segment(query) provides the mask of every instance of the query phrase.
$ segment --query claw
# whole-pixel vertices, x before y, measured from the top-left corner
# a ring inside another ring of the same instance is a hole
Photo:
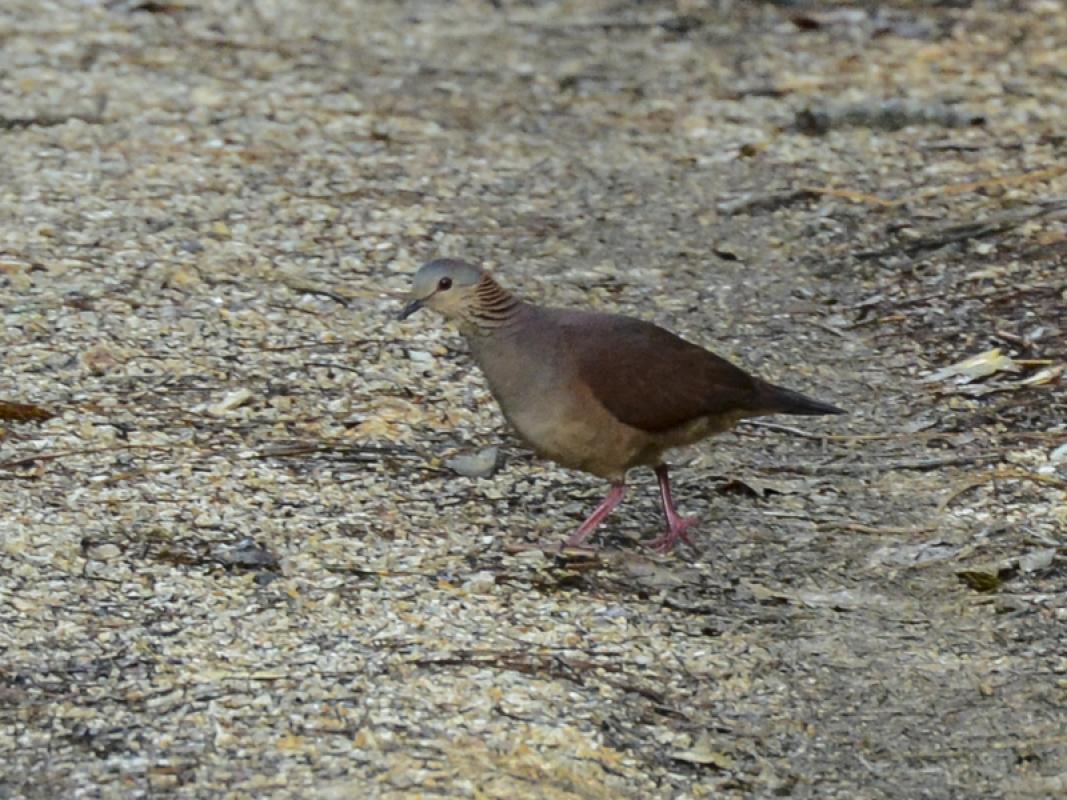
[[[670,488],[667,465],[659,465],[655,470],[659,484],[664,513],[667,523],[667,531],[646,545],[660,553],[668,553],[673,549],[679,540],[692,544],[687,532],[688,528],[697,523],[698,519],[694,517],[681,517],[678,513],[673,501]]]
[[[691,545],[692,541],[687,532],[688,528],[698,523],[698,518],[694,517],[681,518],[675,515],[674,519],[668,522],[668,530],[660,536],[647,543],[648,547],[660,553],[668,553],[674,548],[679,540]]]

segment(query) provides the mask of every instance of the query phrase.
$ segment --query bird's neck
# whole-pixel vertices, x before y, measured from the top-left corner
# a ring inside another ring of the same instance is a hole
[[[486,336],[513,327],[520,321],[525,303],[502,287],[489,274],[483,274],[473,291],[460,323],[461,332],[468,337]]]

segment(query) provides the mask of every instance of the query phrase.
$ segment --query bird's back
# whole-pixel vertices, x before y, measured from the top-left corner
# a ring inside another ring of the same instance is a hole
[[[649,433],[665,433],[702,418],[759,411],[761,381],[724,359],[654,324],[626,316],[555,309],[547,309],[558,327],[566,357],[573,362],[573,369],[594,395],[620,422]]]

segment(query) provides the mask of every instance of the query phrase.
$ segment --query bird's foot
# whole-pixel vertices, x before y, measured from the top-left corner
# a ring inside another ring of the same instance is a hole
[[[687,532],[689,528],[698,522],[698,517],[684,517],[677,516],[669,520],[668,529],[660,536],[647,543],[646,546],[658,552],[665,554],[671,552],[679,540],[689,544],[693,544]]]
[[[619,483],[613,485],[608,494],[592,513],[563,545],[559,549],[585,549],[582,543],[592,532],[611,512],[624,498],[626,490],[625,484]]]

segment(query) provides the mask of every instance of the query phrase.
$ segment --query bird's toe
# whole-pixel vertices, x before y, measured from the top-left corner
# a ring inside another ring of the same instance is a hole
[[[649,548],[661,553],[669,553],[676,545],[678,541],[683,541],[687,544],[693,544],[688,534],[688,529],[697,524],[698,517],[676,517],[671,520],[667,530],[660,536],[647,543]]]

